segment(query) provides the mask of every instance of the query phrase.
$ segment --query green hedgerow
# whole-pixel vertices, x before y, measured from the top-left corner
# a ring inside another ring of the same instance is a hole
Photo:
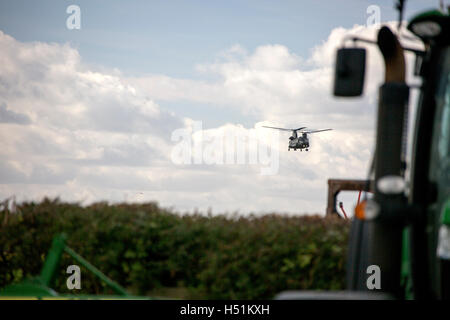
[[[107,275],[135,294],[146,295],[160,288],[185,288],[189,294],[183,298],[228,299],[267,299],[284,290],[295,289],[309,289],[338,290],[344,288],[346,247],[348,239],[349,222],[342,219],[313,216],[289,216],[276,214],[259,216],[220,215],[216,216],[192,215],[182,215],[159,207],[156,203],[111,205],[107,203],[98,203],[83,207],[75,203],[63,203],[58,200],[44,199],[41,203],[27,202],[18,205],[18,212],[9,215],[7,224],[0,228],[0,288],[28,277],[39,274],[54,235],[64,232],[68,235],[68,245]],[[77,293],[86,294],[107,294],[111,292],[107,287],[82,267],[82,289]],[[68,256],[64,254],[54,288],[57,292],[70,293],[65,284],[66,267],[75,262]],[[0,214],[0,219],[6,214],[5,209]]]

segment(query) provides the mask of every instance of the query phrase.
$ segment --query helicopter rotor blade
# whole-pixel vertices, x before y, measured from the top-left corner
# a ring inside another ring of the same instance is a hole
[[[302,131],[302,133],[306,133],[308,134],[320,132],[334,130],[332,129],[320,129],[318,130],[308,130]]]
[[[292,129],[282,128],[276,127],[266,126],[262,126],[262,127],[274,129],[285,131],[292,131]]]
[[[280,128],[279,127],[263,126],[261,126],[267,128],[276,129],[284,131],[297,131],[307,128],[305,127],[301,127],[297,129]]]

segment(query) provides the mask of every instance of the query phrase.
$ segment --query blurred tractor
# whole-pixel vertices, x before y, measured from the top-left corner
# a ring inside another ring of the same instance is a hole
[[[385,63],[385,81],[379,88],[376,142],[370,173],[364,191],[373,191],[373,198],[361,201],[356,207],[351,229],[347,263],[347,292],[284,292],[278,295],[277,299],[450,299],[450,31],[450,15],[440,10],[434,10],[419,14],[410,21],[407,27],[424,45],[424,51],[403,47],[400,43],[401,36],[397,36],[387,27],[380,28],[376,41],[354,37],[345,40],[368,43],[378,46]],[[334,90],[334,96],[353,97],[362,95],[364,83],[366,52],[364,48],[344,47],[337,51]],[[420,96],[417,104],[411,155],[406,153],[408,101],[411,88],[419,90]],[[415,54],[414,74],[421,79],[421,86],[409,86],[405,80],[405,54]],[[336,206],[335,191],[332,187],[328,208],[331,215]],[[404,1],[398,1],[398,6],[401,20]],[[372,282],[377,276],[379,283]]]

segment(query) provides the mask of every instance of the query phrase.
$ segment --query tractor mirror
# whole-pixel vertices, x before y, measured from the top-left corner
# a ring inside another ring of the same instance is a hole
[[[335,70],[334,91],[335,96],[349,97],[354,96],[359,96],[362,94],[364,83],[366,50],[363,48],[342,48],[337,51]]]

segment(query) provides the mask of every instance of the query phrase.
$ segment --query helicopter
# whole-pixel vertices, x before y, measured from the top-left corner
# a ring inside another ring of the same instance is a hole
[[[309,152],[310,142],[309,144],[308,134],[331,130],[333,130],[329,128],[327,129],[311,130],[306,130],[307,127],[302,127],[295,129],[282,128],[266,126],[262,126],[262,127],[280,130],[284,131],[288,131],[292,132],[292,136],[289,137],[289,142],[288,151],[290,151],[290,149],[294,149],[295,152],[299,148],[301,152],[304,149]],[[297,132],[299,132],[301,136],[299,136]]]

